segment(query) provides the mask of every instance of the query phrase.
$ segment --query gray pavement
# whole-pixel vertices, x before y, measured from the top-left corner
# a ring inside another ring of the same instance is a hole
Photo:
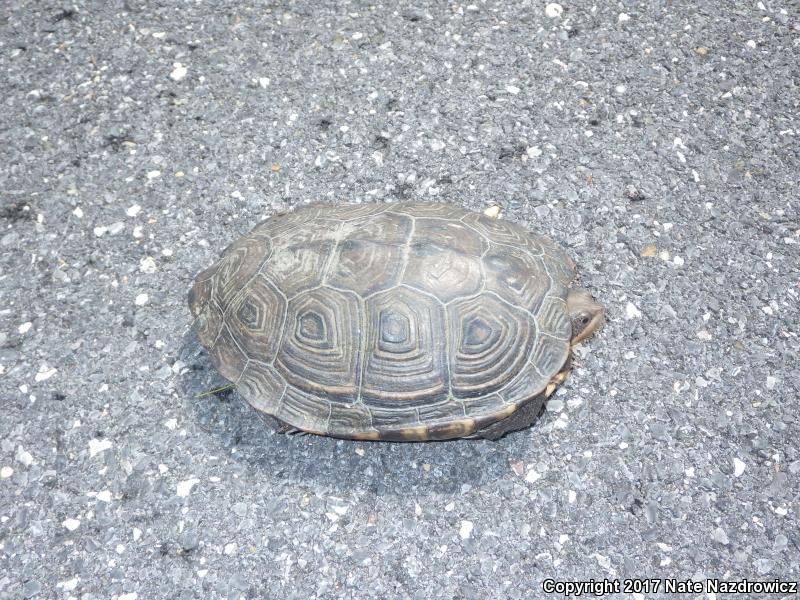
[[[800,279],[798,108],[800,10],[793,2],[564,2],[558,7],[530,1],[421,2],[39,2],[6,0],[0,20],[0,598],[546,598],[541,582],[637,578],[787,580],[800,579],[798,341]],[[382,202],[400,199],[451,202],[477,211],[499,203],[504,218],[551,235],[574,255],[583,283],[607,306],[608,323],[579,351],[578,364],[535,427],[500,440],[425,444],[360,443],[273,433],[235,393],[193,398],[223,382],[188,334],[187,290],[194,275],[262,217],[309,202]],[[663,586],[656,594],[610,594],[604,597],[666,597]]]

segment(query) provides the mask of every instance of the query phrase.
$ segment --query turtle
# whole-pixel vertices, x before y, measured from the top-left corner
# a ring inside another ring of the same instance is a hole
[[[572,347],[592,334],[603,322],[603,308],[587,290],[572,286],[576,265],[558,243],[514,223],[445,203],[392,202],[352,204],[312,204],[270,217],[228,246],[214,265],[198,274],[187,296],[198,340],[207,350],[215,367],[256,410],[277,420],[283,431],[302,432],[354,440],[419,441],[471,438],[496,439],[534,424],[550,394],[567,378]]]

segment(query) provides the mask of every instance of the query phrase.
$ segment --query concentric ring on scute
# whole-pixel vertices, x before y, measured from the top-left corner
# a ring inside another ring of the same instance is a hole
[[[490,294],[483,293],[479,297],[458,300],[448,305],[448,321],[450,325],[449,348],[451,387],[456,398],[464,398],[487,395],[503,387],[523,366],[527,361],[536,338],[536,327],[528,314],[500,301]]]
[[[548,276],[540,259],[524,251],[506,247],[493,246],[483,258],[485,278],[485,289],[497,293],[500,297],[533,313],[538,310],[543,299],[548,290],[548,286],[541,285],[543,281],[548,282]]]
[[[417,218],[415,230],[410,244],[408,261],[403,281],[409,285],[432,294],[446,302],[460,296],[467,296],[475,293],[480,289],[482,278],[479,258],[486,247],[486,242],[475,232],[457,221],[429,218]]]
[[[249,358],[268,363],[273,361],[277,352],[280,337],[274,334],[283,326],[285,311],[285,302],[279,291],[262,275],[256,275],[230,303],[225,314],[225,321],[241,347]]]
[[[324,394],[342,402],[350,402],[356,400],[359,369],[359,336],[360,322],[358,301],[355,295],[328,288],[318,288],[297,297],[289,302],[281,347],[275,362],[278,372],[292,385],[308,393]]]
[[[319,286],[323,278],[324,268],[335,245],[337,224],[320,229],[318,225],[296,229],[280,237],[275,238],[273,242],[273,258],[266,263],[262,271],[286,297],[290,298],[305,290]]]
[[[448,388],[448,380],[444,347],[439,341],[445,337],[444,308],[436,301],[418,292],[405,288],[397,288],[376,295],[366,301],[365,359],[362,392],[364,402],[371,406],[385,406],[397,408],[432,403],[445,396]]]

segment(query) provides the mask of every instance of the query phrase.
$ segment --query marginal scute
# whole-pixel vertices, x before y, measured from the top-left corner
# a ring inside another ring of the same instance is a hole
[[[291,385],[288,385],[283,395],[278,409],[275,416],[281,420],[305,431],[322,434],[327,434],[327,424],[331,408],[331,402],[314,394],[310,394]]]
[[[358,301],[353,293],[346,293],[331,289],[318,289],[301,295],[289,302],[281,347],[275,362],[276,368],[290,384],[307,393],[320,394],[340,402],[351,402],[356,401],[359,369],[359,336],[360,322]]]
[[[372,418],[372,425],[379,430],[389,429],[395,427],[409,425],[418,425],[417,420],[417,412],[414,408],[396,407],[392,408],[376,407],[370,407],[370,411]]]
[[[530,316],[521,310],[505,304],[489,294],[483,294],[477,298],[461,299],[448,306],[450,371],[452,392],[458,398],[467,398],[489,394],[503,387],[523,366],[527,361],[536,338],[536,328]]]
[[[408,239],[413,227],[413,222],[410,217],[396,214],[386,213],[352,221],[347,221],[343,228],[343,239],[355,239],[395,245],[403,245]]]
[[[416,217],[437,217],[447,219],[457,219],[463,213],[462,209],[443,203],[436,204],[428,203],[399,203],[386,205],[389,211]]]
[[[548,376],[543,375],[534,365],[528,364],[510,383],[499,392],[500,395],[506,403],[512,404],[518,404],[536,397],[544,391],[550,380]]]
[[[287,384],[271,365],[251,359],[247,364],[239,382],[238,386],[243,396],[253,407],[262,412],[273,414],[277,409],[279,403]]]
[[[317,203],[312,205],[316,212],[316,216],[320,218],[335,219],[345,221],[378,215],[384,212],[390,207],[386,204],[368,203],[348,205],[347,210],[343,211],[341,205]]]
[[[533,234],[519,225],[512,222],[491,218],[479,213],[465,213],[461,221],[480,233],[487,239],[495,243],[523,250],[535,256],[542,255],[548,242],[547,238]]]
[[[240,349],[239,345],[227,326],[223,325],[214,345],[210,349],[210,355],[215,366],[223,377],[231,381],[236,382],[244,370],[248,359],[244,352]]]
[[[572,332],[572,328],[567,309],[565,300],[559,297],[548,296],[543,301],[537,316],[536,321],[541,334],[546,335],[562,340],[568,345]]]
[[[451,399],[446,401],[437,403],[432,403],[418,407],[420,421],[424,423],[431,423],[439,421],[450,421],[456,416],[463,415],[463,411],[462,404],[458,401]]]
[[[201,312],[197,315],[195,323],[195,330],[202,345],[209,347],[213,345],[219,334],[224,322],[224,316],[213,301],[209,301],[204,304]]]
[[[546,377],[545,385],[548,382],[551,376],[558,372],[565,363],[569,355],[570,347],[567,341],[560,340],[547,335],[540,335],[531,356],[531,361],[541,373],[550,375]]]
[[[506,404],[502,397],[499,394],[495,393],[474,398],[468,398],[463,401],[464,410],[467,416],[476,417],[494,414],[503,409]]]
[[[331,411],[327,429],[331,435],[341,435],[345,436],[354,431],[368,431],[372,426],[372,417],[367,407],[360,403],[346,404],[331,403]]]

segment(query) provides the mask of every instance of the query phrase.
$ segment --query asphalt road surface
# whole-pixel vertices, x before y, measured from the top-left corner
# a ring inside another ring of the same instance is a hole
[[[633,579],[797,581],[800,562],[799,416],[800,227],[798,223],[800,11],[794,2],[546,2],[477,0],[472,4],[436,2],[42,2],[6,0],[0,20],[0,598],[150,599],[155,598],[547,598],[542,582]],[[448,202],[479,211],[497,203],[504,218],[554,237],[576,258],[582,283],[607,307],[607,324],[578,353],[576,367],[534,427],[499,440],[416,444],[362,443],[273,433],[235,393],[194,397],[224,383],[190,334],[186,292],[194,275],[261,218],[309,202],[388,202],[402,199]],[[603,597],[667,597],[663,581],[656,592],[642,588]],[[702,591],[683,598],[722,598]]]

